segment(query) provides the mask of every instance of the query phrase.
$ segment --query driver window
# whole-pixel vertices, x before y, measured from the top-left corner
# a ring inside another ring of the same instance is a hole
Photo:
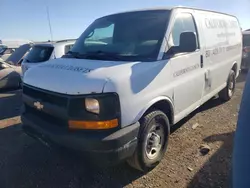
[[[114,26],[114,24],[109,25],[108,27],[100,28],[95,29],[94,31],[90,33],[88,38],[86,39],[85,43],[97,42],[101,44],[103,43],[104,44],[111,44],[113,40]]]
[[[178,15],[177,16],[174,23],[169,39],[168,44],[169,42],[169,46],[179,46],[179,42],[181,33],[186,32],[193,32],[197,34],[196,26],[195,25],[194,20],[191,14],[187,13],[182,13]],[[197,40],[198,42],[198,37]],[[196,36],[197,38],[197,35]],[[197,47],[198,49],[198,46]]]

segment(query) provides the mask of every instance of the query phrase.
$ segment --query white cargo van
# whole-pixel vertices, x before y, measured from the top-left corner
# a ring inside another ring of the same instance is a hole
[[[64,58],[56,59],[27,71],[24,80],[23,93],[24,111],[22,115],[23,128],[26,133],[50,145],[58,145],[84,152],[92,160],[103,163],[113,163],[126,159],[132,167],[142,170],[148,170],[157,165],[163,157],[166,150],[171,126],[179,121],[218,93],[221,99],[226,101],[232,98],[235,88],[235,80],[239,73],[242,54],[242,34],[237,18],[230,15],[209,11],[180,7],[168,9],[168,8],[144,10],[114,14],[97,19],[88,27],[76,42],[71,50]]]
[[[62,40],[54,42],[40,43],[35,44],[28,55],[27,56],[23,61],[22,64],[22,77],[28,69],[29,69],[40,64],[52,59],[59,58],[60,58],[68,52],[72,47],[75,42],[75,39],[72,39],[68,40]]]

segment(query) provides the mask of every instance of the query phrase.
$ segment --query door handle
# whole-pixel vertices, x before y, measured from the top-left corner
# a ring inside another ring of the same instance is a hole
[[[203,67],[203,55],[201,55],[200,58],[200,65],[202,69]]]

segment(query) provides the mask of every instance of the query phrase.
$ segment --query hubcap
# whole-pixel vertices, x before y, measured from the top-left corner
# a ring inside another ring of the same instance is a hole
[[[149,159],[153,160],[158,157],[160,151],[161,151],[164,141],[164,131],[162,125],[156,125],[152,127],[152,128],[149,132],[147,136],[146,146],[145,151],[146,151],[146,155]]]

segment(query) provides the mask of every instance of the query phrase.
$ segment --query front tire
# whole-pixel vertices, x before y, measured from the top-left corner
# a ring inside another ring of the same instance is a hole
[[[220,99],[222,99],[224,101],[229,101],[233,96],[235,91],[236,81],[236,75],[234,70],[231,70],[228,78],[227,85],[219,94]]]
[[[148,171],[152,169],[156,166],[157,166],[164,156],[165,153],[167,148],[168,140],[170,132],[170,127],[168,118],[163,112],[158,110],[154,110],[145,115],[141,120],[141,126],[140,131],[138,137],[138,143],[136,151],[130,159],[128,159],[128,164],[134,168],[135,168],[142,171]]]

